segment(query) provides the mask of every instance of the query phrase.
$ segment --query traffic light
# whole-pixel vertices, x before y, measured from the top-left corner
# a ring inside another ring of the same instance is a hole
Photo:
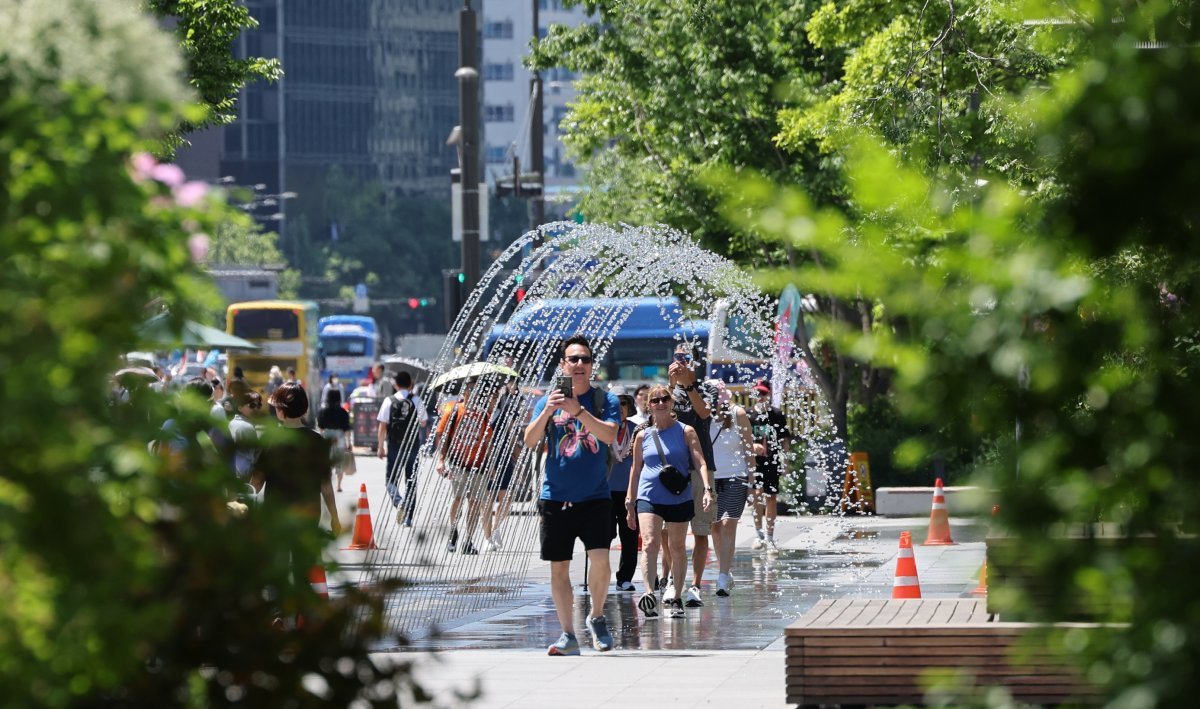
[[[522,303],[526,295],[526,290],[523,285],[524,275],[517,272],[514,276],[514,280],[516,285],[515,294],[516,303],[518,304]]]
[[[443,270],[443,314],[445,329],[449,332],[465,301],[465,275],[460,269]]]
[[[417,309],[421,304],[420,300],[416,298],[408,298],[408,304],[411,309]]]

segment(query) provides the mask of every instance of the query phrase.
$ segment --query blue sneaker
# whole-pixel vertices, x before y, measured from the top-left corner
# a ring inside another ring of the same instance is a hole
[[[558,640],[548,648],[548,655],[555,656],[576,656],[580,655],[579,644],[574,634],[563,632]]]
[[[595,618],[588,617],[586,621],[587,628],[592,638],[593,647],[600,652],[605,652],[611,650],[613,646],[613,640],[607,625],[606,619],[603,615]]]

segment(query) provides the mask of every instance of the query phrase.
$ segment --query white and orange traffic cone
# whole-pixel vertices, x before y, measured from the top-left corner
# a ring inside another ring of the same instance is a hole
[[[935,484],[929,527],[926,540],[921,545],[954,545],[951,535],[948,513],[946,505],[942,479],[937,477]]]
[[[892,599],[918,599],[922,598],[911,539],[911,532],[903,531],[900,537],[896,568],[893,585]]]
[[[353,533],[350,545],[343,550],[361,550],[378,549],[375,543],[373,535],[373,529],[369,507],[366,485],[362,484],[360,488],[360,496],[358,501]]]
[[[309,576],[312,589],[318,596],[325,600],[329,600],[329,596],[327,580],[325,570],[323,564],[316,564],[310,570]]]

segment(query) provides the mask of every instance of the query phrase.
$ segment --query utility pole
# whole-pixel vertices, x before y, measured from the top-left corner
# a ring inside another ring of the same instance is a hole
[[[535,229],[545,222],[545,186],[543,92],[542,79],[538,70],[534,69],[530,81],[530,93],[532,100],[532,115],[530,123],[530,167],[540,185],[540,189],[530,196],[529,211],[531,229]],[[533,41],[535,48],[540,41],[539,0],[531,0]],[[519,182],[519,174],[515,177]]]
[[[464,292],[470,292],[479,281],[481,264],[480,251],[479,198],[478,186],[480,181],[479,138],[479,79],[477,53],[476,14],[470,6],[470,0],[464,0],[459,16],[459,52],[460,66],[455,75],[459,82],[461,141],[462,236],[461,251]]]

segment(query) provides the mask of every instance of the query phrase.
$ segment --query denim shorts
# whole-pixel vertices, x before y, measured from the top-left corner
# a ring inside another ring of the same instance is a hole
[[[646,500],[638,499],[636,508],[637,514],[653,514],[659,516],[665,522],[679,523],[691,521],[694,515],[694,503],[690,501],[676,504],[656,504]]]

